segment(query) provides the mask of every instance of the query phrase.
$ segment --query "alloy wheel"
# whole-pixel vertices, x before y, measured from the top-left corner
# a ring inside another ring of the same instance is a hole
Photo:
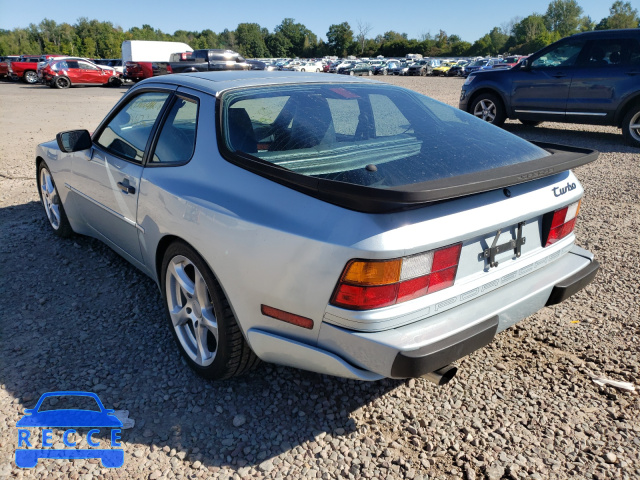
[[[636,142],[640,142],[640,110],[631,118],[629,125],[629,134]]]
[[[202,367],[210,365],[215,360],[219,336],[218,331],[218,326],[210,293],[204,278],[193,262],[184,256],[178,255],[170,260],[166,272],[166,295],[169,314],[178,339],[184,351],[195,364]]]
[[[482,99],[484,100],[479,101],[475,107],[473,114],[477,117],[481,119],[490,123],[493,123],[496,117],[496,105],[491,101],[487,99]]]
[[[46,214],[51,225],[54,230],[59,230],[61,222],[60,201],[57,191],[50,174],[47,168],[42,168],[40,172],[40,187],[42,195],[42,200]]]

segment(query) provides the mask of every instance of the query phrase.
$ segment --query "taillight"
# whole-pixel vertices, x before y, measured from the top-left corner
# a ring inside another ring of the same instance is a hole
[[[171,65],[167,65],[167,69],[166,69],[168,74],[172,74],[173,72]]]
[[[554,211],[550,227],[545,246],[546,247],[551,245],[570,234],[573,230],[576,222],[580,207],[580,201],[578,201],[558,210]]]
[[[452,286],[455,280],[462,244],[457,244],[415,255],[390,260],[352,260],[346,266],[335,290],[330,303],[336,306],[353,310],[366,310],[385,307],[411,300]]]

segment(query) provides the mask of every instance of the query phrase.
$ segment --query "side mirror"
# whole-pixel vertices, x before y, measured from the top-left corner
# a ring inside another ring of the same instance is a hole
[[[57,143],[61,151],[68,153],[90,149],[92,145],[91,136],[87,130],[73,130],[58,133],[56,137]]]
[[[520,62],[520,68],[523,70],[530,70],[530,63],[529,59],[525,59]]]

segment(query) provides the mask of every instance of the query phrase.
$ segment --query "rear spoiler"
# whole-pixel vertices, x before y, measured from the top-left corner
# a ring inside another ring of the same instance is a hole
[[[368,213],[384,213],[415,208],[429,204],[506,187],[557,174],[595,161],[600,153],[595,150],[535,141],[530,142],[551,154],[535,160],[489,170],[384,189],[375,188],[308,176],[293,172],[251,155],[243,152],[233,152],[227,149],[219,136],[218,141],[221,153],[225,159],[245,169],[278,183],[327,202],[352,210]],[[217,135],[221,135],[219,127]]]

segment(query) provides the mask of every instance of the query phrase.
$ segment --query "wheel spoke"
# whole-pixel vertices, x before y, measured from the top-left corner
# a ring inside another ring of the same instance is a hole
[[[169,266],[169,271],[172,276],[176,281],[180,288],[186,296],[191,297],[194,295],[194,284],[190,278],[189,278],[184,269],[184,263],[177,264],[172,261]]]
[[[211,304],[206,284],[201,274],[196,270],[195,278],[194,293],[196,298],[203,310]]]
[[[58,206],[54,204],[50,204],[50,208],[49,209],[51,213],[53,216],[53,218],[50,217],[52,221],[52,225],[53,223],[55,228],[56,227],[60,224],[60,220],[61,220],[59,208]]]
[[[189,316],[187,315],[185,306],[176,305],[172,311],[170,311],[170,314],[174,327],[179,327],[185,325],[189,320]]]
[[[208,308],[203,308],[202,313],[202,317],[199,321],[201,325],[212,333],[217,341],[218,337],[218,330],[217,321],[212,307],[206,307]]]
[[[207,361],[212,357],[212,352],[210,352],[207,345],[207,340],[208,330],[204,325],[200,325],[195,328],[196,345],[197,351],[197,358],[196,362],[202,364]]]
[[[637,124],[631,124],[629,127],[632,129],[640,129],[640,123],[635,123]]]

